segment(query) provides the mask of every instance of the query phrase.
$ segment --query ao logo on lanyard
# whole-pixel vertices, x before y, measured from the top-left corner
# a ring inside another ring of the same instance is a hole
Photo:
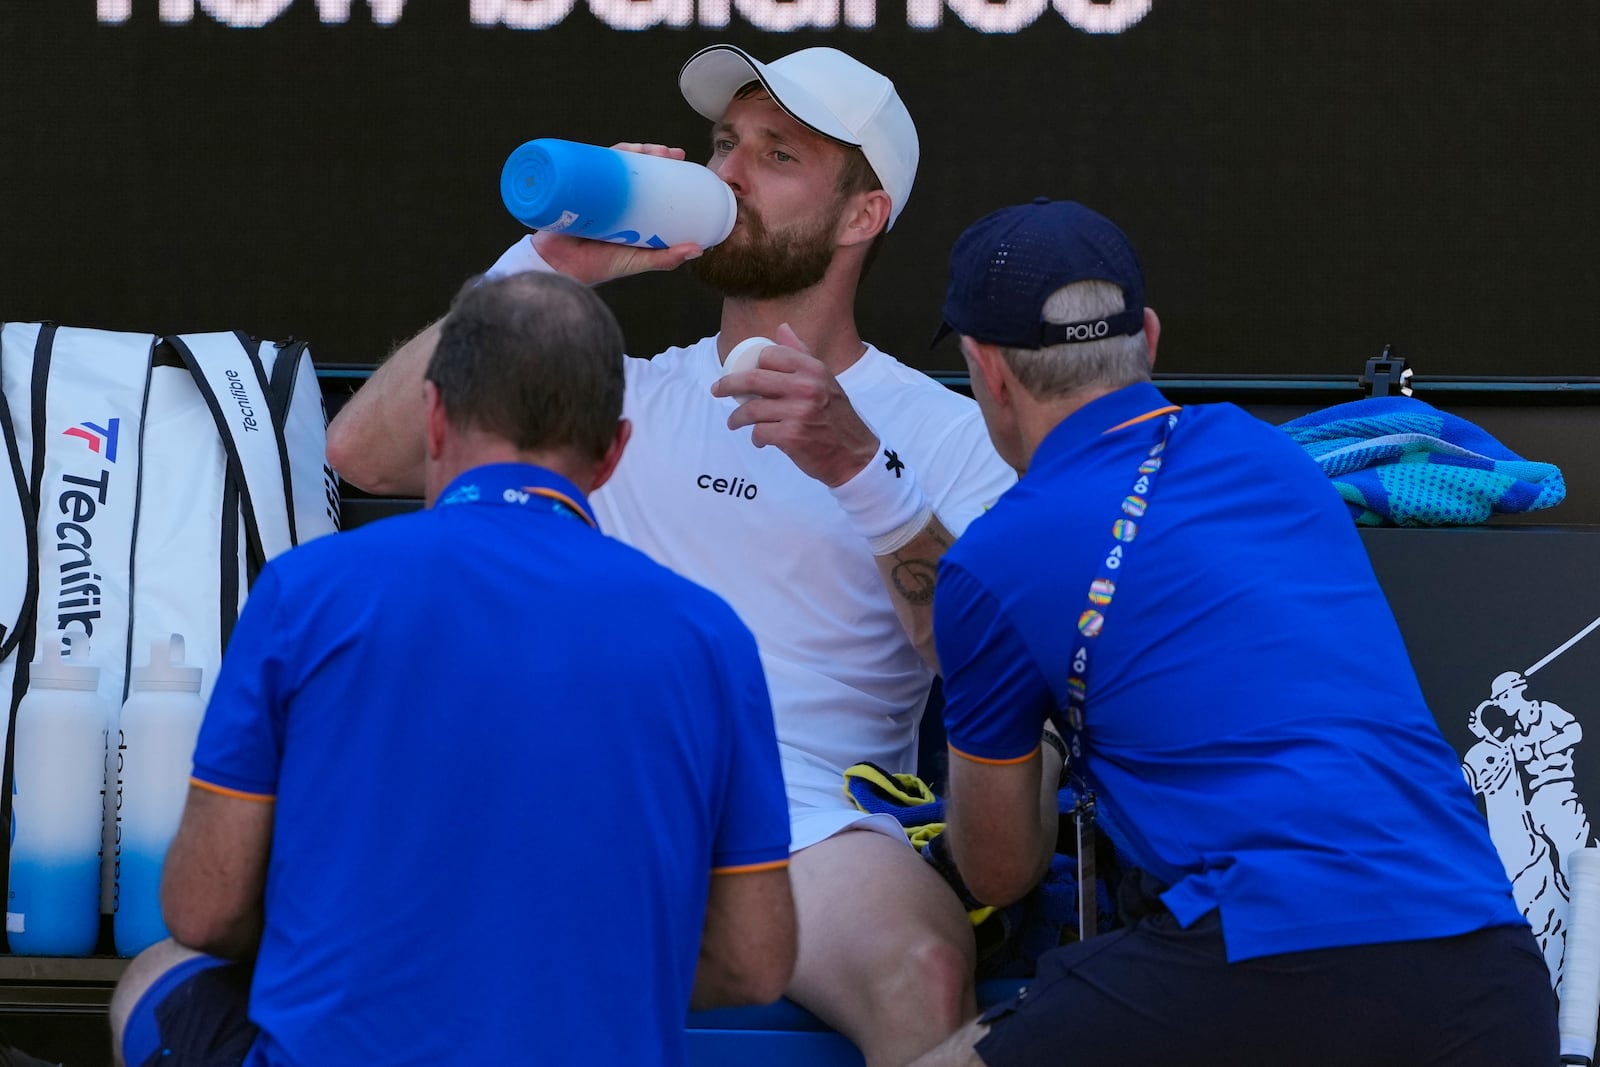
[[[1145,459],[1140,463],[1132,490],[1120,503],[1120,515],[1111,525],[1112,544],[1089,588],[1087,606],[1077,620],[1077,643],[1070,665],[1066,688],[1068,705],[1066,719],[1070,734],[1069,745],[1072,758],[1081,758],[1081,737],[1085,721],[1084,711],[1088,695],[1087,679],[1089,651],[1094,640],[1104,632],[1106,614],[1115,597],[1116,580],[1126,563],[1128,552],[1139,534],[1139,522],[1147,512],[1157,476],[1162,467],[1166,444],[1178,420],[1178,411],[1172,410],[1167,416],[1161,437],[1150,449]],[[1170,409],[1160,409],[1154,415],[1166,413]]]
[[[1076,643],[1067,681],[1068,768],[1074,776],[1072,815],[1076,845],[1078,935],[1085,940],[1099,931],[1094,832],[1097,800],[1076,771],[1075,762],[1082,758],[1082,735],[1084,728],[1089,650],[1094,640],[1104,632],[1106,614],[1116,595],[1116,580],[1127,562],[1127,552],[1139,535],[1139,522],[1146,514],[1167,443],[1178,420],[1178,409],[1166,406],[1131,421],[1136,422],[1167,413],[1162,435],[1139,465],[1132,490],[1119,504],[1120,515],[1111,525],[1113,542],[1088,590],[1088,605],[1078,618]]]

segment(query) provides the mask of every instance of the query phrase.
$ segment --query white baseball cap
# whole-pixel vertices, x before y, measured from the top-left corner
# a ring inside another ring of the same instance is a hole
[[[919,143],[912,119],[889,79],[842,52],[828,47],[807,48],[764,65],[737,46],[721,44],[704,48],[691,57],[680,72],[679,86],[686,100],[699,113],[713,122],[721,121],[737,90],[755,79],[787,114],[812,130],[841,143],[861,149],[891,201],[890,228],[898,218],[912,189],[919,156]]]

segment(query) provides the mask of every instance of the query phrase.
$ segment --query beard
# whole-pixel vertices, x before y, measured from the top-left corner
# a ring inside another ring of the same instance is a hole
[[[722,243],[707,249],[688,265],[695,278],[725,297],[763,300],[789,296],[816,285],[824,277],[834,255],[833,233],[837,219],[833,212],[779,229],[772,229],[753,211],[747,212],[741,207],[738,216],[743,227]]]

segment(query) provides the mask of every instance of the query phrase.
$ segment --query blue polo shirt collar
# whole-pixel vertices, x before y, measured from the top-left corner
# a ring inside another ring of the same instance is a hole
[[[1138,382],[1097,398],[1071,414],[1047,434],[1037,450],[1031,465],[1038,465],[1088,446],[1096,439],[1132,420],[1169,406],[1171,402],[1150,382]]]
[[[440,493],[436,507],[470,504],[493,504],[538,507],[576,518],[597,529],[598,524],[586,497],[569,479],[549,469],[523,463],[495,463],[472,468],[459,475]]]

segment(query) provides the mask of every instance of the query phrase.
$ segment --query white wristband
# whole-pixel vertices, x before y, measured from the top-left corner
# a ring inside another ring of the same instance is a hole
[[[888,556],[900,550],[926,528],[933,516],[933,508],[926,503],[913,517],[900,527],[882,536],[870,540],[871,550],[874,556]]]
[[[888,555],[900,549],[924,529],[933,516],[933,509],[915,477],[889,450],[885,450],[850,480],[830,490],[856,531],[869,542],[874,556]]]
[[[510,246],[482,276],[483,281],[499,279],[516,273],[529,272],[555,273],[555,268],[542,258],[532,244],[532,235],[525,235]]]

